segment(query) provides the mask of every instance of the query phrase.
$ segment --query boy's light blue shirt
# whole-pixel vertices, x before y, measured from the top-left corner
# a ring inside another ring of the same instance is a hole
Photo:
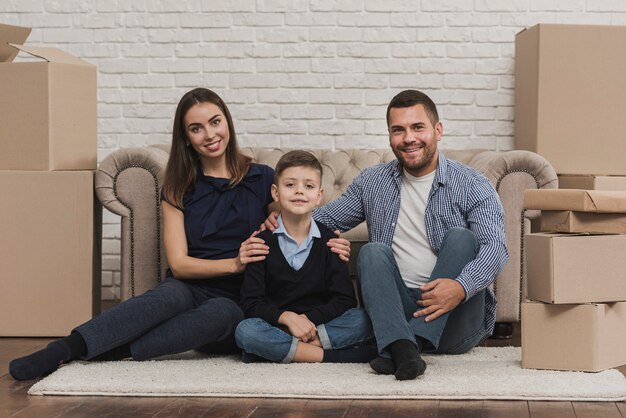
[[[321,233],[315,221],[311,218],[311,224],[308,235],[299,247],[295,240],[287,233],[282,220],[282,215],[279,215],[278,220],[278,228],[275,229],[273,233],[277,235],[278,242],[282,253],[289,264],[293,268],[297,271],[302,267],[308,256],[313,246],[313,238],[321,238]]]

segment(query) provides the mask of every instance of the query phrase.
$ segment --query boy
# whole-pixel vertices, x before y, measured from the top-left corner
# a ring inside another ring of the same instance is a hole
[[[242,360],[248,363],[262,358],[275,362],[366,362],[377,356],[376,347],[363,345],[374,337],[368,316],[363,309],[356,308],[356,297],[346,264],[325,245],[334,235],[331,230],[312,220],[312,211],[320,203],[323,191],[321,187],[322,168],[315,156],[305,151],[291,151],[282,156],[275,168],[275,182],[271,191],[274,199],[280,206],[279,227],[273,232],[266,230],[257,235],[271,248],[265,260],[247,265],[242,289],[242,305],[247,318],[238,325],[235,334],[237,344],[243,351]]]

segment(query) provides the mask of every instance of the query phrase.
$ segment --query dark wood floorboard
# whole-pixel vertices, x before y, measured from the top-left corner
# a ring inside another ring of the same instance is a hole
[[[482,418],[484,410],[484,401],[478,401],[475,400],[471,401],[440,401],[437,418]]]
[[[484,402],[484,418],[529,418],[530,414],[527,401],[500,401],[488,400]]]
[[[16,382],[7,373],[9,360],[27,354],[48,344],[50,338],[0,338],[0,417],[34,417],[38,418],[55,417],[174,417],[229,417],[238,418],[283,417],[314,418],[397,417],[444,418],[462,417],[505,418],[626,418],[626,402],[611,403],[589,402],[489,401],[381,400],[316,400],[252,398],[201,398],[95,397],[28,396],[27,392],[34,381]],[[487,340],[483,346],[519,346],[521,339],[518,326],[510,340]],[[618,369],[626,375],[626,365]],[[113,305],[105,303],[105,309]]]
[[[422,401],[408,400],[354,400],[345,414],[345,418],[364,417],[379,417],[383,416],[406,417],[435,418],[439,407],[439,400],[426,400]]]
[[[208,413],[211,409],[213,405],[211,404],[212,400],[205,398],[177,398],[154,415],[155,418],[172,418],[176,417],[185,418],[199,418],[213,416]],[[238,403],[231,403],[227,406],[232,410],[236,412]]]
[[[528,401],[530,416],[533,418],[577,418],[573,408],[572,402],[552,402]]]
[[[614,403],[583,402],[571,402],[577,418],[592,418],[596,417],[611,418],[623,418],[616,404]]]

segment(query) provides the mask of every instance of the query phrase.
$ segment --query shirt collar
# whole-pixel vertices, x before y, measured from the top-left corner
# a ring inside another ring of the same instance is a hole
[[[308,235],[304,242],[308,244],[313,238],[321,238],[321,233],[319,229],[315,220],[311,219],[311,224]],[[293,241],[296,241],[290,236],[286,230],[282,219],[282,215],[279,215],[277,219],[279,226],[274,230],[273,234],[283,234]]]

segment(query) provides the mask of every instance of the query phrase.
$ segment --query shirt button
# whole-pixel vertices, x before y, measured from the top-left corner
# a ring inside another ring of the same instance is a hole
[[[392,226],[395,226],[397,224],[394,222],[393,221]]]

